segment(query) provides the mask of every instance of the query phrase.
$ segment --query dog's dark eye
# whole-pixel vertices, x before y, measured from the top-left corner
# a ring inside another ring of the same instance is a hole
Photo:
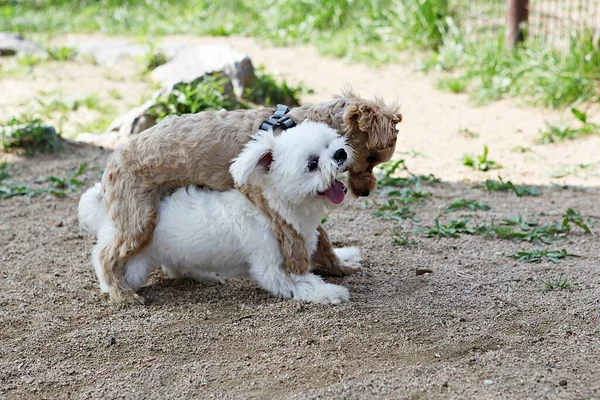
[[[376,161],[376,157],[375,153],[370,153],[367,159],[368,164],[369,163],[372,163]]]
[[[318,160],[313,160],[308,163],[308,169],[310,172],[314,172],[318,167]]]

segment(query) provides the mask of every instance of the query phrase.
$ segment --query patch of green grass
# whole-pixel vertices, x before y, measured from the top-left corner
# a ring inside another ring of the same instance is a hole
[[[201,78],[193,82],[178,84],[173,90],[160,96],[157,100],[157,104],[147,112],[155,117],[159,120],[171,115],[179,115],[191,113],[196,113],[207,110],[217,110],[222,109],[231,110],[240,107],[224,91],[224,84],[228,78],[220,75],[214,75]]]
[[[491,180],[486,180],[481,186],[480,184],[473,186],[476,188],[482,188],[488,191],[513,191],[518,197],[525,196],[538,196],[541,194],[539,189],[533,186],[527,185],[516,185],[509,181],[504,182],[502,178],[498,177],[499,181]]]
[[[549,281],[545,281],[544,283],[544,287],[546,291],[556,291],[554,290],[561,291],[570,291],[574,290],[577,284],[573,283],[561,278],[557,279],[556,279]]]
[[[21,152],[26,155],[31,155],[40,152],[49,152],[57,150],[61,145],[60,139],[53,127],[45,126],[40,119],[24,115],[18,117],[13,117],[6,122],[0,125],[0,148],[5,151],[12,151]]]
[[[250,35],[267,39],[273,43],[282,45],[309,43],[315,44],[322,53],[375,63],[397,60],[402,53],[398,50],[415,49],[436,49],[441,42],[449,12],[447,0],[367,0],[358,2],[346,0],[228,0],[221,1],[201,0],[191,0],[183,2],[150,0],[130,0],[125,2],[112,0],[95,1],[63,0],[36,0],[32,2],[11,2],[3,7],[0,17],[0,31],[64,33],[70,32],[87,33],[100,31],[109,34],[120,34],[153,36],[177,34],[216,35]]]
[[[491,238],[506,239],[515,241],[540,242],[546,244],[552,244],[557,237],[566,235],[572,231],[572,225],[579,227],[585,234],[591,234],[590,224],[593,223],[591,219],[583,217],[576,211],[572,209],[568,209],[560,221],[545,225],[539,225],[534,222],[525,221],[520,217],[508,217],[504,219],[499,223],[471,225],[469,219],[457,220],[451,219],[447,225],[440,224],[439,219],[434,220],[435,226],[431,228],[418,228],[417,231],[424,233],[429,237],[434,236],[440,236],[457,238],[462,234],[475,234]]]
[[[272,75],[266,72],[263,66],[255,68],[256,81],[251,86],[246,88],[244,92],[243,97],[251,102],[264,105],[268,107],[275,106],[278,104],[284,104],[290,106],[295,106],[299,105],[300,96],[304,93],[309,93],[310,91],[302,85],[295,86],[290,84],[284,79],[279,81]]]
[[[98,133],[105,132],[110,125],[114,119],[111,115],[103,114],[86,123],[76,123],[76,134],[85,133]]]
[[[491,208],[486,204],[480,203],[475,200],[471,200],[463,198],[464,199],[457,200],[452,203],[446,208],[445,212],[449,213],[465,209],[472,211],[476,211],[480,210],[487,211]]]
[[[600,77],[600,48],[591,31],[585,31],[572,36],[567,49],[554,49],[544,39],[530,38],[512,52],[505,51],[503,32],[489,38],[483,35],[478,38],[472,38],[457,28],[451,26],[443,38],[443,44],[427,66],[448,72],[448,77],[442,77],[439,86],[451,90],[464,87],[476,103],[483,104],[509,96],[523,98],[529,103],[551,108],[568,106],[597,97]]]
[[[439,89],[450,92],[455,93],[462,93],[466,91],[469,83],[465,78],[459,77],[443,77],[438,80],[436,85]]]
[[[540,263],[544,258],[555,264],[559,264],[560,260],[570,256],[571,257],[578,257],[568,253],[567,249],[555,250],[551,250],[535,249],[530,251],[521,250],[513,254],[507,255],[507,257],[515,259],[521,262],[530,263]]]
[[[542,225],[535,223],[523,221],[519,216],[516,220],[508,218],[503,220],[500,224],[494,224],[490,227],[483,225],[478,226],[478,230],[481,234],[494,237],[516,241],[539,242],[547,244],[552,244],[558,236],[564,236],[572,231],[572,225],[579,227],[586,234],[591,234],[590,224],[593,223],[591,219],[583,217],[575,210],[569,208],[560,220],[550,224]]]
[[[5,199],[17,196],[26,196],[31,197],[43,194],[50,194],[59,197],[64,197],[69,193],[77,190],[84,182],[79,178],[87,168],[87,164],[83,163],[76,169],[68,173],[66,177],[62,178],[53,176],[50,176],[36,180],[35,184],[45,184],[45,186],[34,188],[29,188],[26,184],[16,183],[5,183],[0,180],[0,198]]]
[[[490,171],[488,170],[503,168],[500,164],[492,160],[488,159],[489,150],[487,145],[484,145],[483,151],[483,155],[463,155],[463,165],[467,166],[475,170],[484,171]]]
[[[578,138],[596,134],[600,134],[600,125],[587,120],[587,113],[581,111],[575,108],[571,108],[571,112],[575,119],[580,123],[580,127],[572,127],[565,125],[560,125],[547,123],[547,129],[541,132],[541,134],[537,141],[538,143],[543,144],[557,143],[568,140],[574,140]]]
[[[75,57],[76,53],[76,49],[72,47],[60,46],[55,47],[50,47],[46,49],[48,56],[48,60],[59,62],[72,61]]]

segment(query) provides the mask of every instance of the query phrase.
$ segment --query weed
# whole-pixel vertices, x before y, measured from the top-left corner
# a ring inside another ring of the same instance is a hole
[[[392,238],[394,244],[396,245],[403,246],[409,244],[409,241],[408,236],[401,233],[397,231],[393,231]]]
[[[476,138],[480,136],[479,133],[478,133],[467,128],[460,128],[458,133],[465,137],[472,138]]]
[[[488,159],[489,151],[487,145],[484,145],[483,154],[474,156],[472,155],[463,155],[463,165],[470,167],[473,169],[481,171],[489,171],[489,170],[502,168],[502,166],[496,162]]]
[[[10,176],[10,174],[8,170],[8,166],[7,162],[4,162],[0,163],[0,183],[5,179],[9,178]]]
[[[72,47],[57,46],[59,47],[52,47],[45,49],[48,55],[48,59],[52,61],[62,62],[67,61],[74,60],[76,53],[76,49]]]
[[[587,113],[581,111],[575,108],[571,108],[571,112],[574,118],[580,122],[581,126],[576,128],[571,127],[564,125],[559,125],[547,123],[547,129],[541,132],[541,134],[537,141],[538,143],[543,144],[555,143],[567,140],[574,140],[580,137],[582,137],[600,133],[600,125],[595,123],[589,122],[587,119]]]
[[[326,216],[322,218],[320,223],[321,225],[325,224],[328,220],[328,216]]]
[[[514,147],[510,150],[516,153],[526,153],[531,151],[531,148],[519,145]]]
[[[454,212],[459,210],[466,209],[473,211],[477,211],[479,210],[486,211],[491,208],[486,204],[480,203],[475,200],[470,200],[462,198],[464,199],[457,200],[452,203],[446,208],[445,212],[449,213],[450,212]]]
[[[462,220],[460,221],[451,219],[448,224],[444,225],[440,225],[438,217],[434,220],[435,226],[427,230],[426,233],[427,237],[438,236],[456,238],[460,236],[459,234],[474,234],[477,232],[476,228],[469,225],[469,220]]]
[[[522,262],[529,263],[539,263],[545,258],[552,263],[557,264],[563,259],[569,256],[572,257],[579,257],[568,253],[566,249],[556,250],[548,250],[537,249],[529,251],[522,250],[512,254],[506,256]]]
[[[50,194],[59,197],[64,197],[67,193],[72,192],[79,188],[84,182],[78,178],[80,177],[87,168],[87,164],[83,163],[76,170],[69,172],[65,178],[60,178],[52,176],[36,180],[36,183],[41,184],[45,184],[47,185],[39,188],[30,188],[24,184],[12,183],[5,184],[0,179],[0,198],[5,199],[16,196],[26,196],[31,197],[43,194]]]
[[[561,278],[550,281],[546,281],[544,282],[544,286],[545,290],[549,291],[560,290],[570,291],[574,290],[577,284],[573,283],[571,283],[568,281]]]
[[[167,56],[158,48],[157,44],[153,41],[147,41],[147,51],[142,58],[144,66],[144,73],[148,73],[152,71],[156,68],[167,63],[168,61]]]
[[[109,89],[107,92],[111,98],[115,100],[119,100],[122,99],[122,95],[119,90],[112,88],[113,89]]]
[[[464,87],[475,102],[481,104],[500,99],[507,96],[524,98],[529,103],[553,108],[567,106],[597,97],[600,74],[600,50],[591,31],[585,31],[572,36],[568,48],[561,50],[554,49],[542,39],[531,38],[512,52],[506,52],[504,46],[504,37],[500,33],[492,37],[484,35],[474,38],[457,28],[451,26],[444,37],[442,45],[429,66],[448,71],[448,76],[442,78],[439,87],[451,90]]]
[[[567,234],[571,232],[571,225],[577,226],[587,234],[591,234],[590,224],[592,223],[591,219],[583,217],[575,210],[569,208],[560,220],[550,224],[544,225],[538,225],[537,223],[524,221],[521,217],[512,217],[506,218],[499,224],[494,224],[490,227],[483,225],[478,226],[478,232],[483,235],[516,241],[539,242],[547,244],[552,244],[558,236]],[[516,230],[517,226],[521,230]]]
[[[599,174],[598,170],[600,166],[600,163],[581,163],[574,165],[565,165],[560,169],[552,171],[549,175],[553,178],[562,178],[568,176],[574,176],[582,179],[586,179],[591,176],[596,176]]]
[[[248,100],[258,104],[262,104],[268,107],[277,105],[281,103],[290,106],[295,106],[299,105],[299,98],[301,94],[309,92],[310,91],[301,85],[295,86],[289,84],[285,79],[280,82],[277,81],[273,75],[269,74],[265,71],[264,67],[261,66],[255,69],[256,80],[251,86],[246,88],[244,92],[243,97]]]
[[[533,186],[527,185],[515,185],[510,181],[504,182],[502,178],[498,177],[499,181],[489,180],[489,179],[484,182],[483,186],[478,184],[473,187],[478,188],[483,188],[488,191],[513,191],[518,197],[525,196],[539,196],[541,191]]]
[[[203,77],[193,82],[179,84],[171,91],[160,96],[157,100],[157,104],[147,112],[160,120],[170,115],[179,115],[191,113],[196,113],[207,110],[218,110],[224,108],[228,110],[235,108],[235,103],[224,93],[224,86],[228,78],[218,75],[215,75],[207,77]]]
[[[414,185],[419,182],[426,183],[438,183],[442,181],[432,174],[426,175],[416,175],[410,172],[407,167],[404,160],[399,160],[395,161],[390,161],[380,164],[377,168],[382,172],[378,177],[378,187],[406,187]],[[399,172],[406,172],[410,175],[408,178],[392,176]]]
[[[12,117],[7,123],[0,125],[0,149],[11,151],[21,151],[28,155],[38,152],[45,152],[57,150],[61,144],[60,139],[53,127],[44,125],[40,119],[28,117],[24,115],[19,117]]]

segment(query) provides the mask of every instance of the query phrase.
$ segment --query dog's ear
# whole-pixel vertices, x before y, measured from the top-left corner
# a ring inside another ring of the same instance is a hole
[[[237,158],[234,159],[230,167],[230,172],[236,185],[241,185],[249,183],[258,183],[261,177],[270,171],[271,165],[273,161],[273,149],[275,140],[272,131],[263,132],[261,131],[254,136]]]
[[[346,136],[350,139],[355,135],[357,130],[366,133],[368,136],[366,145],[369,149],[380,150],[395,146],[397,135],[396,124],[402,120],[401,114],[395,110],[391,112],[382,109],[380,105],[376,103],[366,102],[354,102],[347,105],[344,111],[343,118],[343,124]]]

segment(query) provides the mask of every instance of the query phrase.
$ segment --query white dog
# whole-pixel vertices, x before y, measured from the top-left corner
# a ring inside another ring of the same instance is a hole
[[[180,189],[163,199],[159,207],[158,220],[152,241],[143,251],[126,263],[124,277],[126,286],[136,290],[143,286],[154,267],[160,264],[168,277],[187,277],[203,281],[208,279],[218,281],[231,277],[249,276],[274,296],[324,304],[338,304],[349,300],[349,291],[341,286],[325,283],[320,277],[310,273],[302,276],[287,273],[282,267],[283,260],[278,243],[267,220],[251,202],[237,190],[218,192],[192,187]],[[335,178],[351,161],[352,151],[346,140],[325,124],[306,121],[278,136],[269,131],[257,133],[231,165],[230,170],[236,185],[252,184],[260,187],[268,204],[304,237],[309,254],[315,252],[318,236],[317,228],[331,204],[338,204],[343,201],[347,188]],[[96,184],[83,195],[79,204],[79,219],[83,228],[99,236],[93,252],[93,262],[103,293],[109,289],[103,279],[99,251],[114,239],[115,230],[103,206],[100,184]],[[360,263],[360,251],[355,248],[335,249],[342,261]]]

